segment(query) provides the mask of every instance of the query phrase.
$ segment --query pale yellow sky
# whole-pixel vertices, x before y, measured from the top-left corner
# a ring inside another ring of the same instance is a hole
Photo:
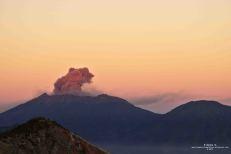
[[[231,84],[231,0],[165,0],[161,1],[153,0],[119,0],[115,1],[109,0],[68,0],[64,1],[58,0],[19,0],[0,0],[0,68],[1,72],[0,87],[0,102],[13,102],[30,98],[43,91],[51,91],[53,83],[57,78],[65,73],[69,67],[76,67],[87,66],[95,75],[93,86],[105,92],[127,98],[138,96],[149,96],[164,93],[183,91],[188,94],[210,99],[221,99],[230,98]]]

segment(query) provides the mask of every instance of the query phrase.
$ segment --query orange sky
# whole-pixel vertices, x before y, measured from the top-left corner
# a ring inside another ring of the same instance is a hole
[[[0,0],[0,68],[1,72],[0,81],[0,103],[14,102],[30,98],[44,91],[51,91],[55,80],[60,76],[67,72],[69,67],[78,67],[87,66],[95,75],[93,86],[107,93],[127,98],[157,95],[167,93],[183,93],[197,98],[220,99],[230,99],[231,82],[231,0],[165,0],[161,1],[153,0],[119,0],[115,1],[105,0],[68,0],[64,1],[58,0],[19,0]]]

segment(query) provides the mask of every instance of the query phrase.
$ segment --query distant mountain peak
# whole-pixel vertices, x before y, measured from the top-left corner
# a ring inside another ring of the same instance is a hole
[[[231,107],[222,104],[216,101],[206,100],[199,100],[197,101],[192,101],[185,104],[179,106],[167,113],[167,115],[177,115],[182,116],[182,118],[187,115],[194,116],[192,115],[199,116],[209,116],[213,115],[222,114],[223,111]]]
[[[180,108],[188,109],[201,108],[201,109],[204,108],[214,108],[226,106],[216,101],[206,100],[199,100],[197,101],[192,101],[185,104],[181,105],[175,109]]]
[[[198,100],[196,101],[191,101],[186,104],[202,105],[222,105],[222,104],[216,101],[210,100]]]

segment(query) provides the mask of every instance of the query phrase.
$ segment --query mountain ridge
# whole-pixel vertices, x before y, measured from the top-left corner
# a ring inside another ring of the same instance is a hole
[[[77,98],[93,98],[106,99],[111,98],[119,100],[123,100],[125,104],[125,102],[130,105],[134,106],[136,106],[126,100],[119,97],[113,96],[106,94],[100,94],[96,96],[77,96],[72,94],[58,95],[50,95],[46,93],[44,93],[30,100],[9,109],[1,113],[0,114],[5,113],[12,110],[25,104],[27,104],[31,102],[34,103],[33,101],[39,99],[46,99],[50,97],[56,97],[62,99],[64,99],[68,97]],[[168,114],[177,109],[184,107],[189,107],[189,105],[205,105],[205,104],[209,105],[216,104],[217,106],[221,106],[230,107],[231,109],[231,106],[223,104],[217,101],[209,100],[193,100],[195,101],[190,101],[180,105],[171,110],[166,113],[160,114],[162,113],[157,113],[150,111],[149,112],[160,115],[164,115]],[[92,103],[96,103],[98,102],[94,102]],[[140,108],[139,106],[138,108]],[[143,110],[145,110],[144,108]]]
[[[38,97],[5,112],[0,114],[0,124],[3,126],[10,126],[16,123],[21,123],[34,117],[43,116],[54,120],[74,132],[78,132],[82,136],[92,142],[128,143],[132,143],[169,144],[188,144],[210,142],[231,143],[231,132],[229,128],[231,127],[231,121],[229,117],[231,116],[231,107],[219,103],[215,101],[208,101],[204,100],[198,101],[193,101],[179,106],[165,114],[157,114],[137,107],[125,100],[118,97],[111,96],[104,94],[93,97],[89,96],[59,95],[51,95],[43,94]]]

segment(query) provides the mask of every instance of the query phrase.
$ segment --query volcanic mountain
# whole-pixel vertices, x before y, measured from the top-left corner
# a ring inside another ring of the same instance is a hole
[[[0,154],[30,154],[34,153],[47,154],[62,154],[66,153],[75,154],[106,154],[106,152],[90,144],[86,141],[61,126],[55,122],[44,118],[35,118],[23,124],[18,126],[10,131],[0,134]]]
[[[138,108],[131,104],[125,100],[120,98],[111,96],[104,94],[94,97],[86,96],[64,95],[50,95],[44,94],[24,104],[20,105],[1,114],[0,115],[0,126],[10,126],[24,122],[32,118],[41,116],[49,118],[56,121],[62,125],[70,130],[79,134],[83,137],[91,141],[109,141],[113,142],[134,139],[133,141],[138,140],[139,142],[139,136],[143,136],[141,134],[145,133],[144,130],[151,126],[153,127],[160,117],[160,115]]]
[[[6,127],[16,125],[35,117],[42,116],[56,121],[60,124],[90,141],[99,144],[104,143],[133,144],[146,144],[157,145],[161,144],[170,145],[195,145],[207,143],[214,143],[231,144],[231,107],[223,105],[214,101],[198,101],[190,102],[180,106],[165,114],[157,114],[137,107],[125,100],[120,98],[111,96],[104,94],[95,97],[87,96],[63,95],[51,95],[43,94],[43,95],[0,114],[0,127]]]

